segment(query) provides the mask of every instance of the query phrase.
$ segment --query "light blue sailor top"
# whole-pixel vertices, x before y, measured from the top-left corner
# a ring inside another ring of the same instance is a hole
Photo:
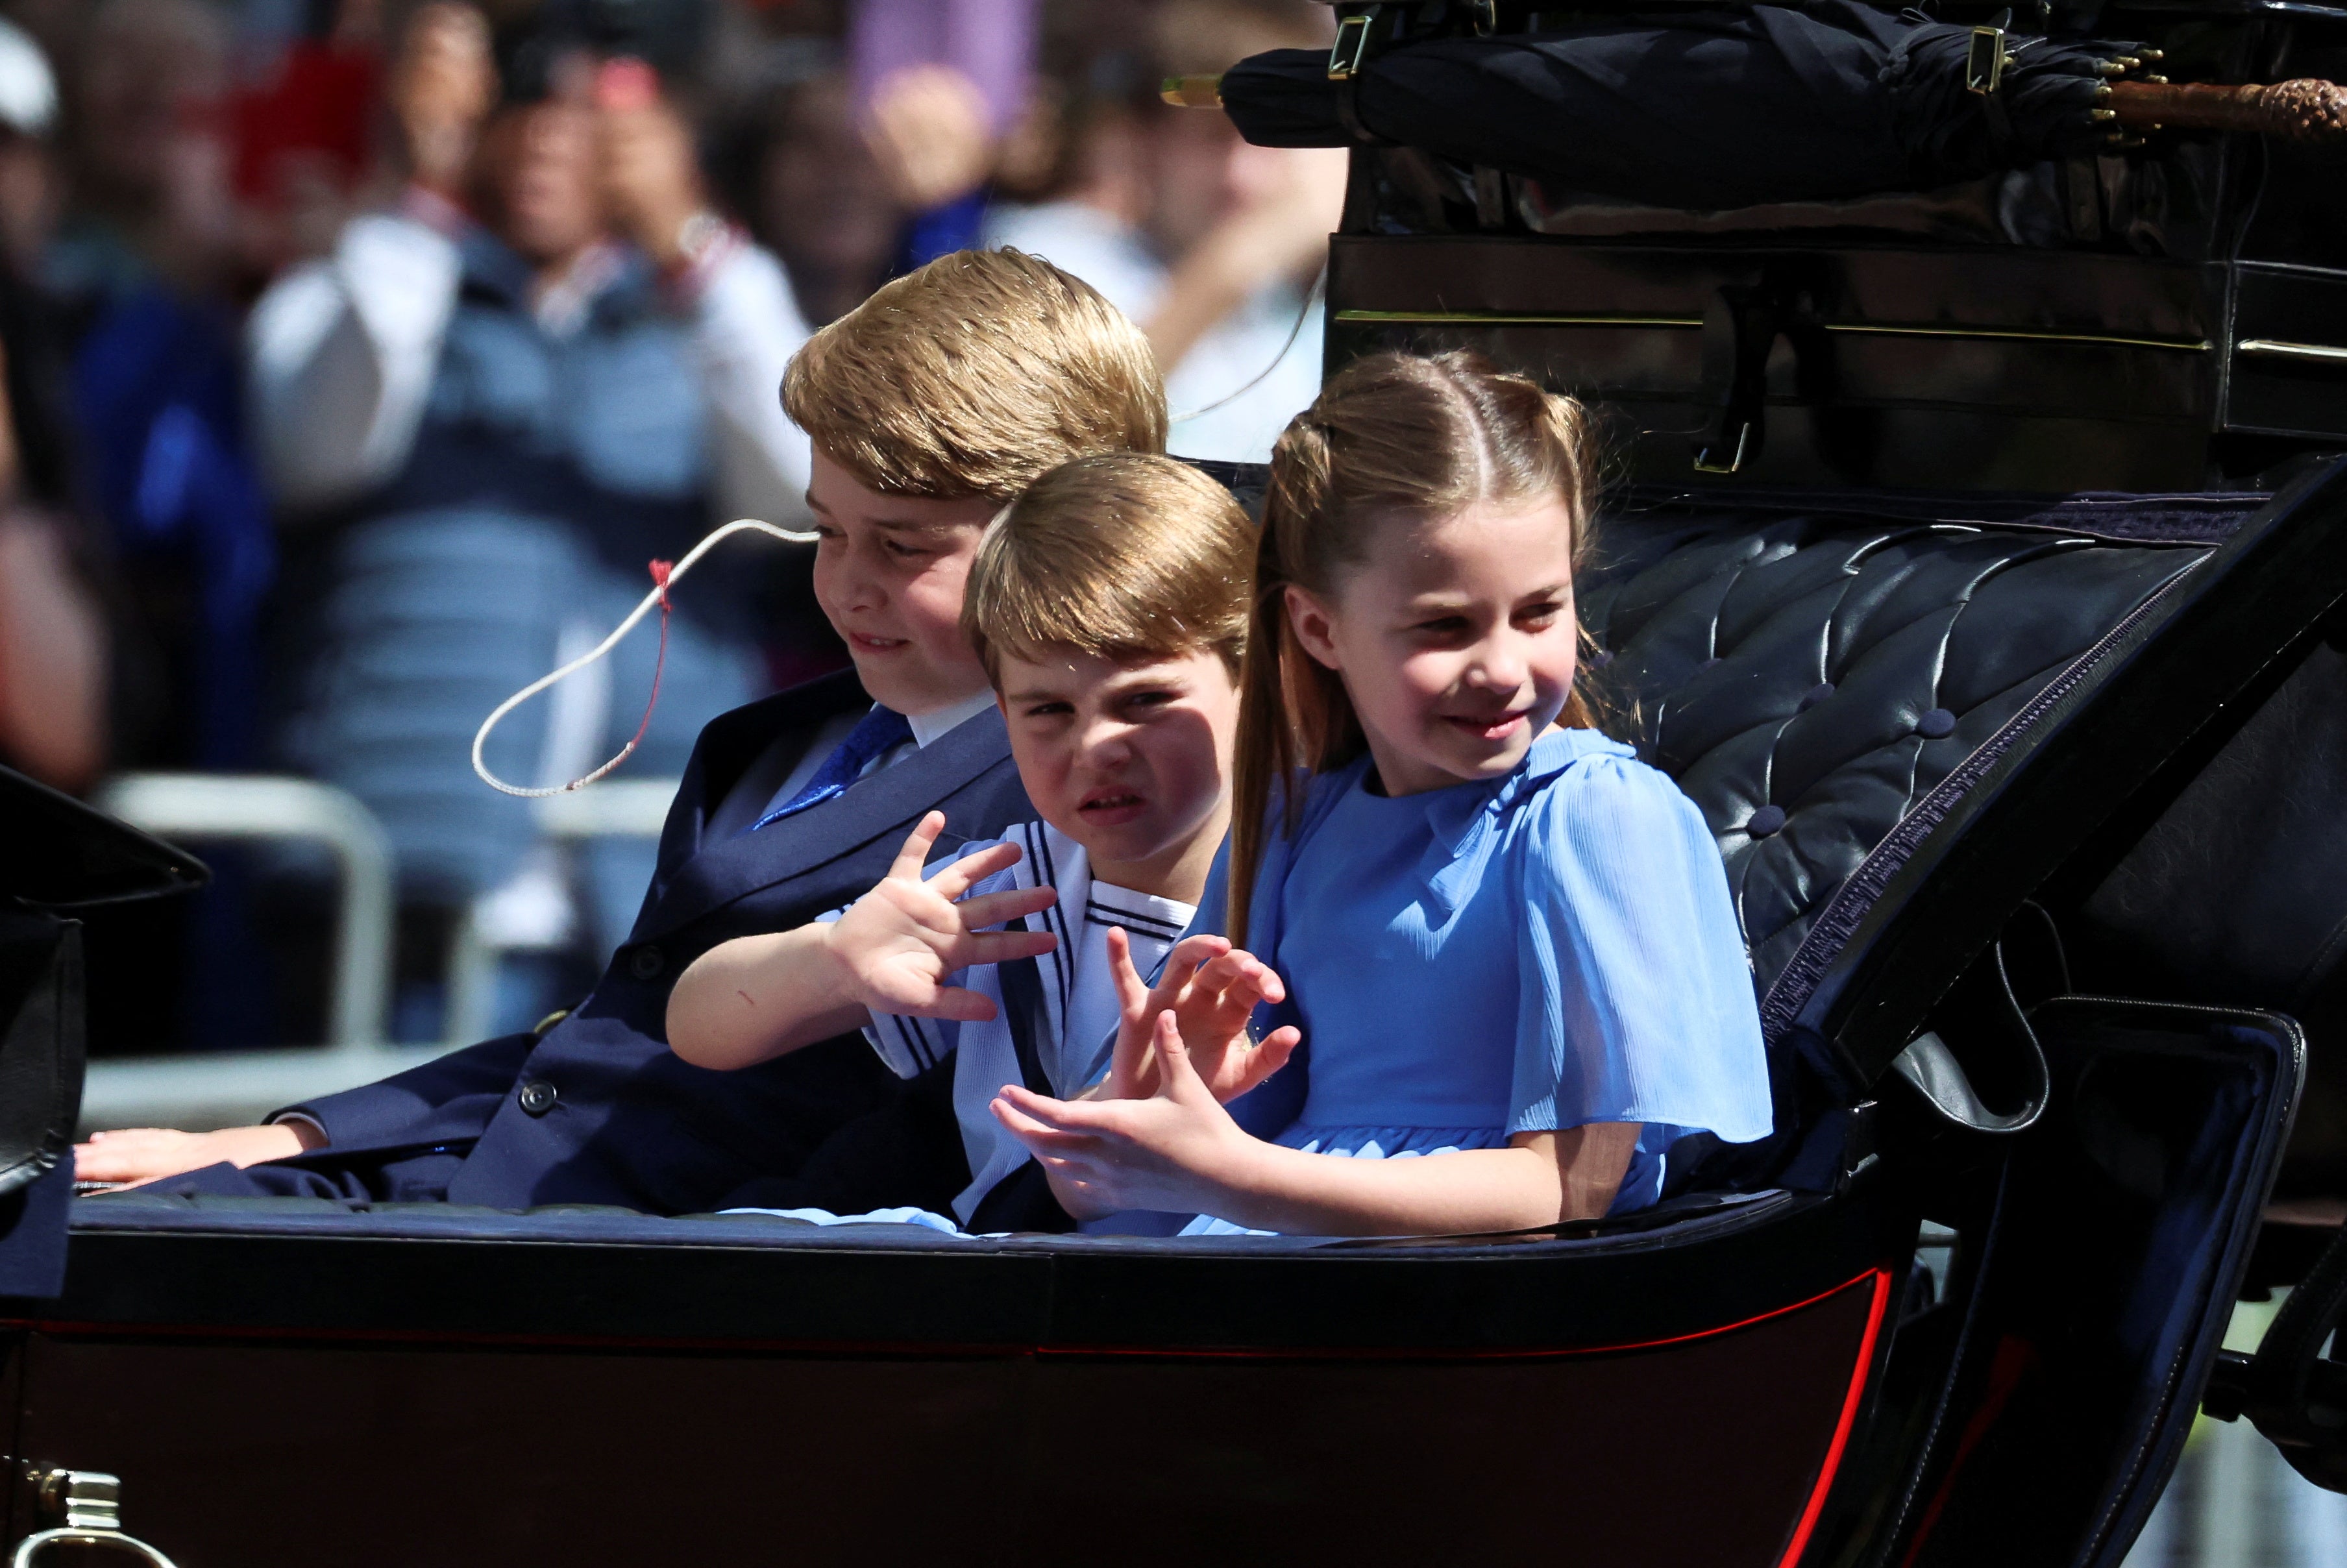
[[[1736,1143],[1767,1136],[1773,1116],[1752,978],[1718,850],[1697,809],[1671,780],[1595,731],[1566,729],[1546,733],[1507,776],[1394,799],[1371,791],[1368,758],[1310,783],[1296,831],[1268,845],[1250,907],[1249,945],[1286,979],[1309,1051],[1301,1114],[1276,1140],[1294,1148],[1361,1158],[1503,1146],[1512,1133],[1603,1122],[1641,1122],[1644,1130],[1614,1209],[1624,1213],[1657,1200],[1671,1143],[1698,1130]],[[1230,1230],[1224,1222],[1201,1220],[1193,1231]]]
[[[1106,1074],[1122,1011],[1105,938],[1112,927],[1126,930],[1133,962],[1141,973],[1153,976],[1196,909],[1192,905],[1111,885],[1092,877],[1085,848],[1045,822],[1010,825],[998,840],[973,841],[929,864],[923,876],[933,877],[954,862],[1009,842],[1020,849],[1019,861],[973,886],[968,897],[1041,886],[1055,888],[1059,901],[1023,922],[1058,938],[1054,949],[1033,959],[1041,1016],[1027,1022],[1048,1091],[1071,1098]],[[844,1217],[815,1209],[764,1211],[825,1224],[895,1218],[951,1230],[971,1224],[979,1205],[1001,1181],[1029,1160],[1028,1149],[995,1120],[988,1107],[1002,1085],[1023,1079],[1016,1030],[999,965],[982,965],[951,973],[943,983],[969,988],[995,1004],[995,1018],[974,1022],[876,1012],[863,1032],[889,1070],[907,1080],[951,1056],[953,1100],[971,1182],[952,1202],[953,1220],[907,1210]],[[1083,1223],[1086,1233],[1115,1232],[1133,1227],[1112,1217]],[[846,913],[844,907],[816,917],[827,923]]]

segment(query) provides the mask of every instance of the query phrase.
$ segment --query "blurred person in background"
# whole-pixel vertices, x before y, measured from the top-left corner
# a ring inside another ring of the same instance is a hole
[[[868,142],[855,117],[852,88],[835,47],[817,43],[777,61],[775,70],[756,86],[728,153],[733,198],[752,232],[784,263],[801,311],[811,325],[822,325],[847,313],[890,275],[897,259],[905,210],[885,184]]]
[[[719,139],[718,172],[729,204],[756,240],[782,261],[802,314],[814,328],[845,315],[892,274],[899,251],[906,211],[884,183],[854,111],[852,91],[836,36],[795,35],[764,41],[758,62],[739,86],[733,121]],[[813,596],[813,551],[782,555],[764,579],[761,607],[769,677],[780,690],[846,666],[849,655]]]
[[[263,276],[331,249],[335,234],[364,198],[366,186],[376,173],[375,130],[381,106],[381,41],[391,0],[238,0],[238,85],[228,108],[233,148],[231,180],[243,229],[242,245],[253,268]]]
[[[1167,75],[1218,72],[1242,58],[1271,48],[1326,46],[1331,27],[1327,8],[1296,0],[1164,0],[1150,16],[1150,64],[1081,81],[1062,77],[1059,91],[1092,101],[1070,118],[1071,133],[1086,139],[1067,162],[1065,187],[1050,200],[989,213],[985,241],[1030,251],[1082,276],[1143,326],[1167,371],[1169,402],[1176,417],[1168,448],[1180,456],[1265,462],[1279,430],[1317,395],[1320,377],[1320,310],[1309,298],[1341,211],[1347,160],[1343,149],[1276,149],[1248,146],[1221,112],[1173,108],[1154,100],[1157,81]]]
[[[19,504],[36,507],[47,527],[29,531],[18,513],[0,569],[20,648],[11,661],[19,679],[45,660],[56,684],[39,694],[45,721],[88,708],[101,682],[107,715],[102,758],[108,767],[247,769],[257,764],[263,614],[275,568],[271,521],[244,444],[237,336],[238,297],[249,281],[240,261],[223,103],[230,77],[226,15],[202,0],[110,0],[72,7],[18,7],[58,52],[64,111],[56,138],[17,133],[0,150],[0,235],[7,249],[9,297],[0,332],[6,352]],[[176,1040],[242,1045],[268,1036],[267,963],[255,950],[239,856],[215,855],[213,886],[166,911],[103,910],[91,924],[91,1033],[95,1046],[151,1050]],[[60,536],[82,585],[57,585]],[[94,784],[99,753],[86,745],[77,784]]]
[[[497,701],[601,639],[648,589],[647,561],[681,556],[713,522],[747,515],[791,523],[807,482],[807,446],[777,405],[782,369],[807,332],[774,259],[709,210],[689,128],[644,64],[601,56],[594,36],[540,23],[508,36],[502,87],[487,20],[471,6],[434,2],[414,11],[388,70],[388,97],[409,184],[396,209],[353,220],[328,257],[287,273],[254,309],[250,341],[256,436],[301,569],[284,756],[365,800],[392,836],[407,920],[404,968],[435,968],[451,926],[467,908],[503,944],[559,949],[575,941],[573,880],[537,834],[528,803],[490,793],[467,764],[473,731]],[[661,702],[630,768],[641,777],[677,774],[702,723],[764,690],[749,594],[753,561],[688,579],[669,638]],[[652,681],[656,641],[645,636],[506,723],[488,749],[491,768],[518,783],[555,785],[585,774],[628,740]],[[597,840],[585,877],[597,962],[623,934],[652,868],[651,845]],[[435,1029],[427,991],[410,986],[421,1011],[402,1032]],[[507,1005],[525,1026],[545,999],[522,993]]]
[[[131,620],[117,761],[120,765],[242,769],[255,765],[261,700],[261,615],[276,567],[269,512],[245,445],[237,335],[240,263],[224,109],[229,83],[229,34],[221,13],[202,0],[107,0],[89,9],[74,46],[62,171],[67,193],[54,233],[27,241],[38,252],[37,277],[69,354],[73,422],[87,494],[106,519]]]
[[[105,619],[88,577],[89,541],[82,537],[72,509],[61,384],[42,302],[27,275],[39,260],[57,198],[56,180],[47,144],[58,108],[56,81],[40,46],[14,25],[0,21],[0,763],[65,791],[78,791],[94,783],[106,756],[109,653]]]
[[[1000,148],[1029,97],[1036,43],[1037,0],[858,0],[852,11],[847,41],[857,115],[884,180],[908,215],[895,270],[908,271],[941,255],[979,244],[987,204],[986,183]]]
[[[36,499],[26,481],[25,454],[42,438],[39,423],[19,416],[15,360],[0,384],[0,765],[10,766],[56,788],[77,793],[95,783],[105,760],[109,653],[103,613],[87,579],[70,518]],[[13,299],[0,308],[0,321],[12,324],[24,320]]]

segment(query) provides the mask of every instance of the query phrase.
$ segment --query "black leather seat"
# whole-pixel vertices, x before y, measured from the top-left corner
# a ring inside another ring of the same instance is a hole
[[[1992,758],[2026,730],[2033,704],[2128,616],[2188,571],[2267,497],[2246,495],[1993,507],[1974,497],[1940,507],[1871,496],[1626,505],[1600,523],[1596,565],[1583,577],[1579,613],[1600,646],[1597,678],[1648,760],[1674,776],[1703,810],[1725,856],[1773,1045],[1903,853]]]

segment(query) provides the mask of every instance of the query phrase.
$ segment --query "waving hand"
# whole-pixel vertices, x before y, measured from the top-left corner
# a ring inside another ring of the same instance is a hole
[[[969,967],[1036,956],[1053,950],[1057,938],[1043,932],[987,932],[984,927],[1040,912],[1057,902],[1057,891],[1049,887],[1016,889],[969,898],[969,888],[1017,863],[1021,853],[1016,845],[1001,844],[957,861],[926,880],[922,875],[927,856],[946,823],[942,813],[931,812],[915,827],[887,876],[827,929],[825,945],[847,980],[847,995],[872,1011],[977,1021],[992,1019],[994,1003],[971,989],[946,985],[947,977]]]
[[[1284,981],[1269,966],[1216,935],[1185,938],[1168,955],[1155,988],[1144,983],[1131,960],[1129,938],[1120,927],[1108,933],[1109,957],[1120,999],[1121,1020],[1109,1076],[1090,1099],[1143,1099],[1156,1094],[1160,1072],[1152,1040],[1159,1015],[1170,1012],[1200,1081],[1217,1101],[1227,1103],[1283,1068],[1301,1037],[1297,1029],[1284,1026],[1258,1042],[1250,1038],[1247,1028],[1257,1004],[1284,1000]]]

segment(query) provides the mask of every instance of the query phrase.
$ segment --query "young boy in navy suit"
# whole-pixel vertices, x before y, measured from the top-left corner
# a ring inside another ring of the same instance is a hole
[[[368,1201],[446,1201],[500,1207],[594,1202],[664,1214],[705,1211],[761,1183],[795,1181],[812,1152],[854,1119],[870,1119],[884,1143],[900,1117],[897,1082],[852,1032],[739,1074],[692,1068],[666,1050],[663,1018],[671,985],[702,952],[735,936],[794,927],[855,899],[887,874],[907,834],[933,810],[947,815],[947,849],[1032,817],[983,668],[959,625],[964,581],[989,519],[1047,469],[1092,451],[1163,451],[1167,428],[1162,381],[1145,337],[1087,285],[1035,257],[975,251],[953,253],[891,283],[809,341],[785,373],[784,405],[814,443],[809,502],[818,522],[815,592],[856,667],[723,715],[703,731],[662,834],[658,868],[634,927],[589,998],[550,1027],[469,1047],[378,1083],[281,1110],[263,1125],[196,1135],[153,1129],[103,1134],[76,1151],[83,1180],[161,1184],[156,1191],[314,1195]],[[869,1152],[834,1164],[870,1167]]]

